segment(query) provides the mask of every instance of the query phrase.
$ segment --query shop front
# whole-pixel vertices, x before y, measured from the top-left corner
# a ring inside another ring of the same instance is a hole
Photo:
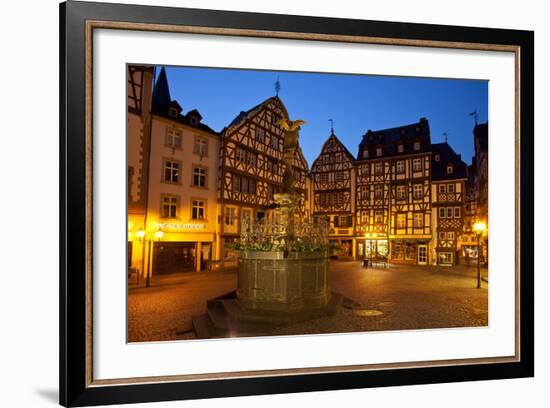
[[[387,238],[366,238],[362,239],[357,239],[356,256],[357,260],[368,259],[374,259],[383,258],[387,259],[388,255],[388,249],[389,247]]]
[[[396,263],[426,265],[428,264],[428,252],[429,240],[401,239],[392,239],[390,245],[391,248],[390,261]]]

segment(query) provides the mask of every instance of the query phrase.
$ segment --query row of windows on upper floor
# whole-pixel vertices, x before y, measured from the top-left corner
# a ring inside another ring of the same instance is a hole
[[[383,148],[381,147],[376,147],[374,152],[376,157],[380,157],[383,156]],[[396,148],[396,152],[399,153],[404,153],[405,151],[405,146],[403,143],[399,143]],[[413,151],[420,151],[421,147],[421,145],[420,141],[415,141],[413,144]],[[363,149],[362,154],[362,158],[367,158],[372,157],[368,148],[365,149]]]
[[[166,183],[181,184],[182,182],[182,163],[178,161],[167,159],[163,161],[163,176],[162,181]],[[192,181],[191,179],[192,186],[196,187],[207,188],[208,184],[207,182],[208,178],[208,169],[205,167],[201,167],[193,165],[192,168]]]
[[[168,128],[166,133],[165,142],[165,146],[173,149],[174,150],[182,150],[182,132],[176,129],[172,128]],[[194,136],[193,153],[197,154],[202,157],[208,157],[208,139],[204,137],[198,136]]]

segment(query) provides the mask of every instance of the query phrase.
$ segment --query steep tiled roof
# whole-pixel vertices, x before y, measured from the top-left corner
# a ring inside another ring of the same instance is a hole
[[[416,153],[420,151],[428,151],[430,148],[430,134],[429,123],[426,118],[421,118],[417,123],[374,131],[370,130],[364,135],[358,149],[358,160],[364,159],[363,150],[369,150],[369,158],[374,158],[374,149],[378,148],[382,148],[383,156],[387,156],[399,154],[407,154]],[[420,141],[422,148],[418,151],[413,151],[412,144],[416,141]],[[397,147],[401,143],[404,147],[404,152],[398,152]]]
[[[431,145],[432,153],[432,180],[436,181],[467,178],[467,164],[461,159],[461,155],[456,153],[448,143],[444,142],[445,143],[436,143]],[[447,168],[450,164],[453,168],[452,174],[447,173]]]

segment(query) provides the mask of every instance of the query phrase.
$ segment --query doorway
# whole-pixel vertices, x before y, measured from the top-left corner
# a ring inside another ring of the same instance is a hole
[[[418,245],[418,264],[421,265],[427,265],[428,258],[427,245]]]

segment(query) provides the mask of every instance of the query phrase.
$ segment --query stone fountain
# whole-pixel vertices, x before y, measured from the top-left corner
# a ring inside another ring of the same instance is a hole
[[[207,302],[207,314],[193,318],[193,326],[198,338],[245,336],[267,334],[279,326],[334,314],[343,297],[330,291],[327,279],[329,250],[326,235],[327,225],[315,224],[306,219],[302,211],[301,195],[295,191],[293,162],[298,144],[300,127],[305,121],[281,119],[278,123],[285,133],[283,160],[284,168],[282,192],[274,195],[277,222],[270,224],[258,222],[241,233],[241,242],[235,245],[238,261],[238,281],[236,290]]]

